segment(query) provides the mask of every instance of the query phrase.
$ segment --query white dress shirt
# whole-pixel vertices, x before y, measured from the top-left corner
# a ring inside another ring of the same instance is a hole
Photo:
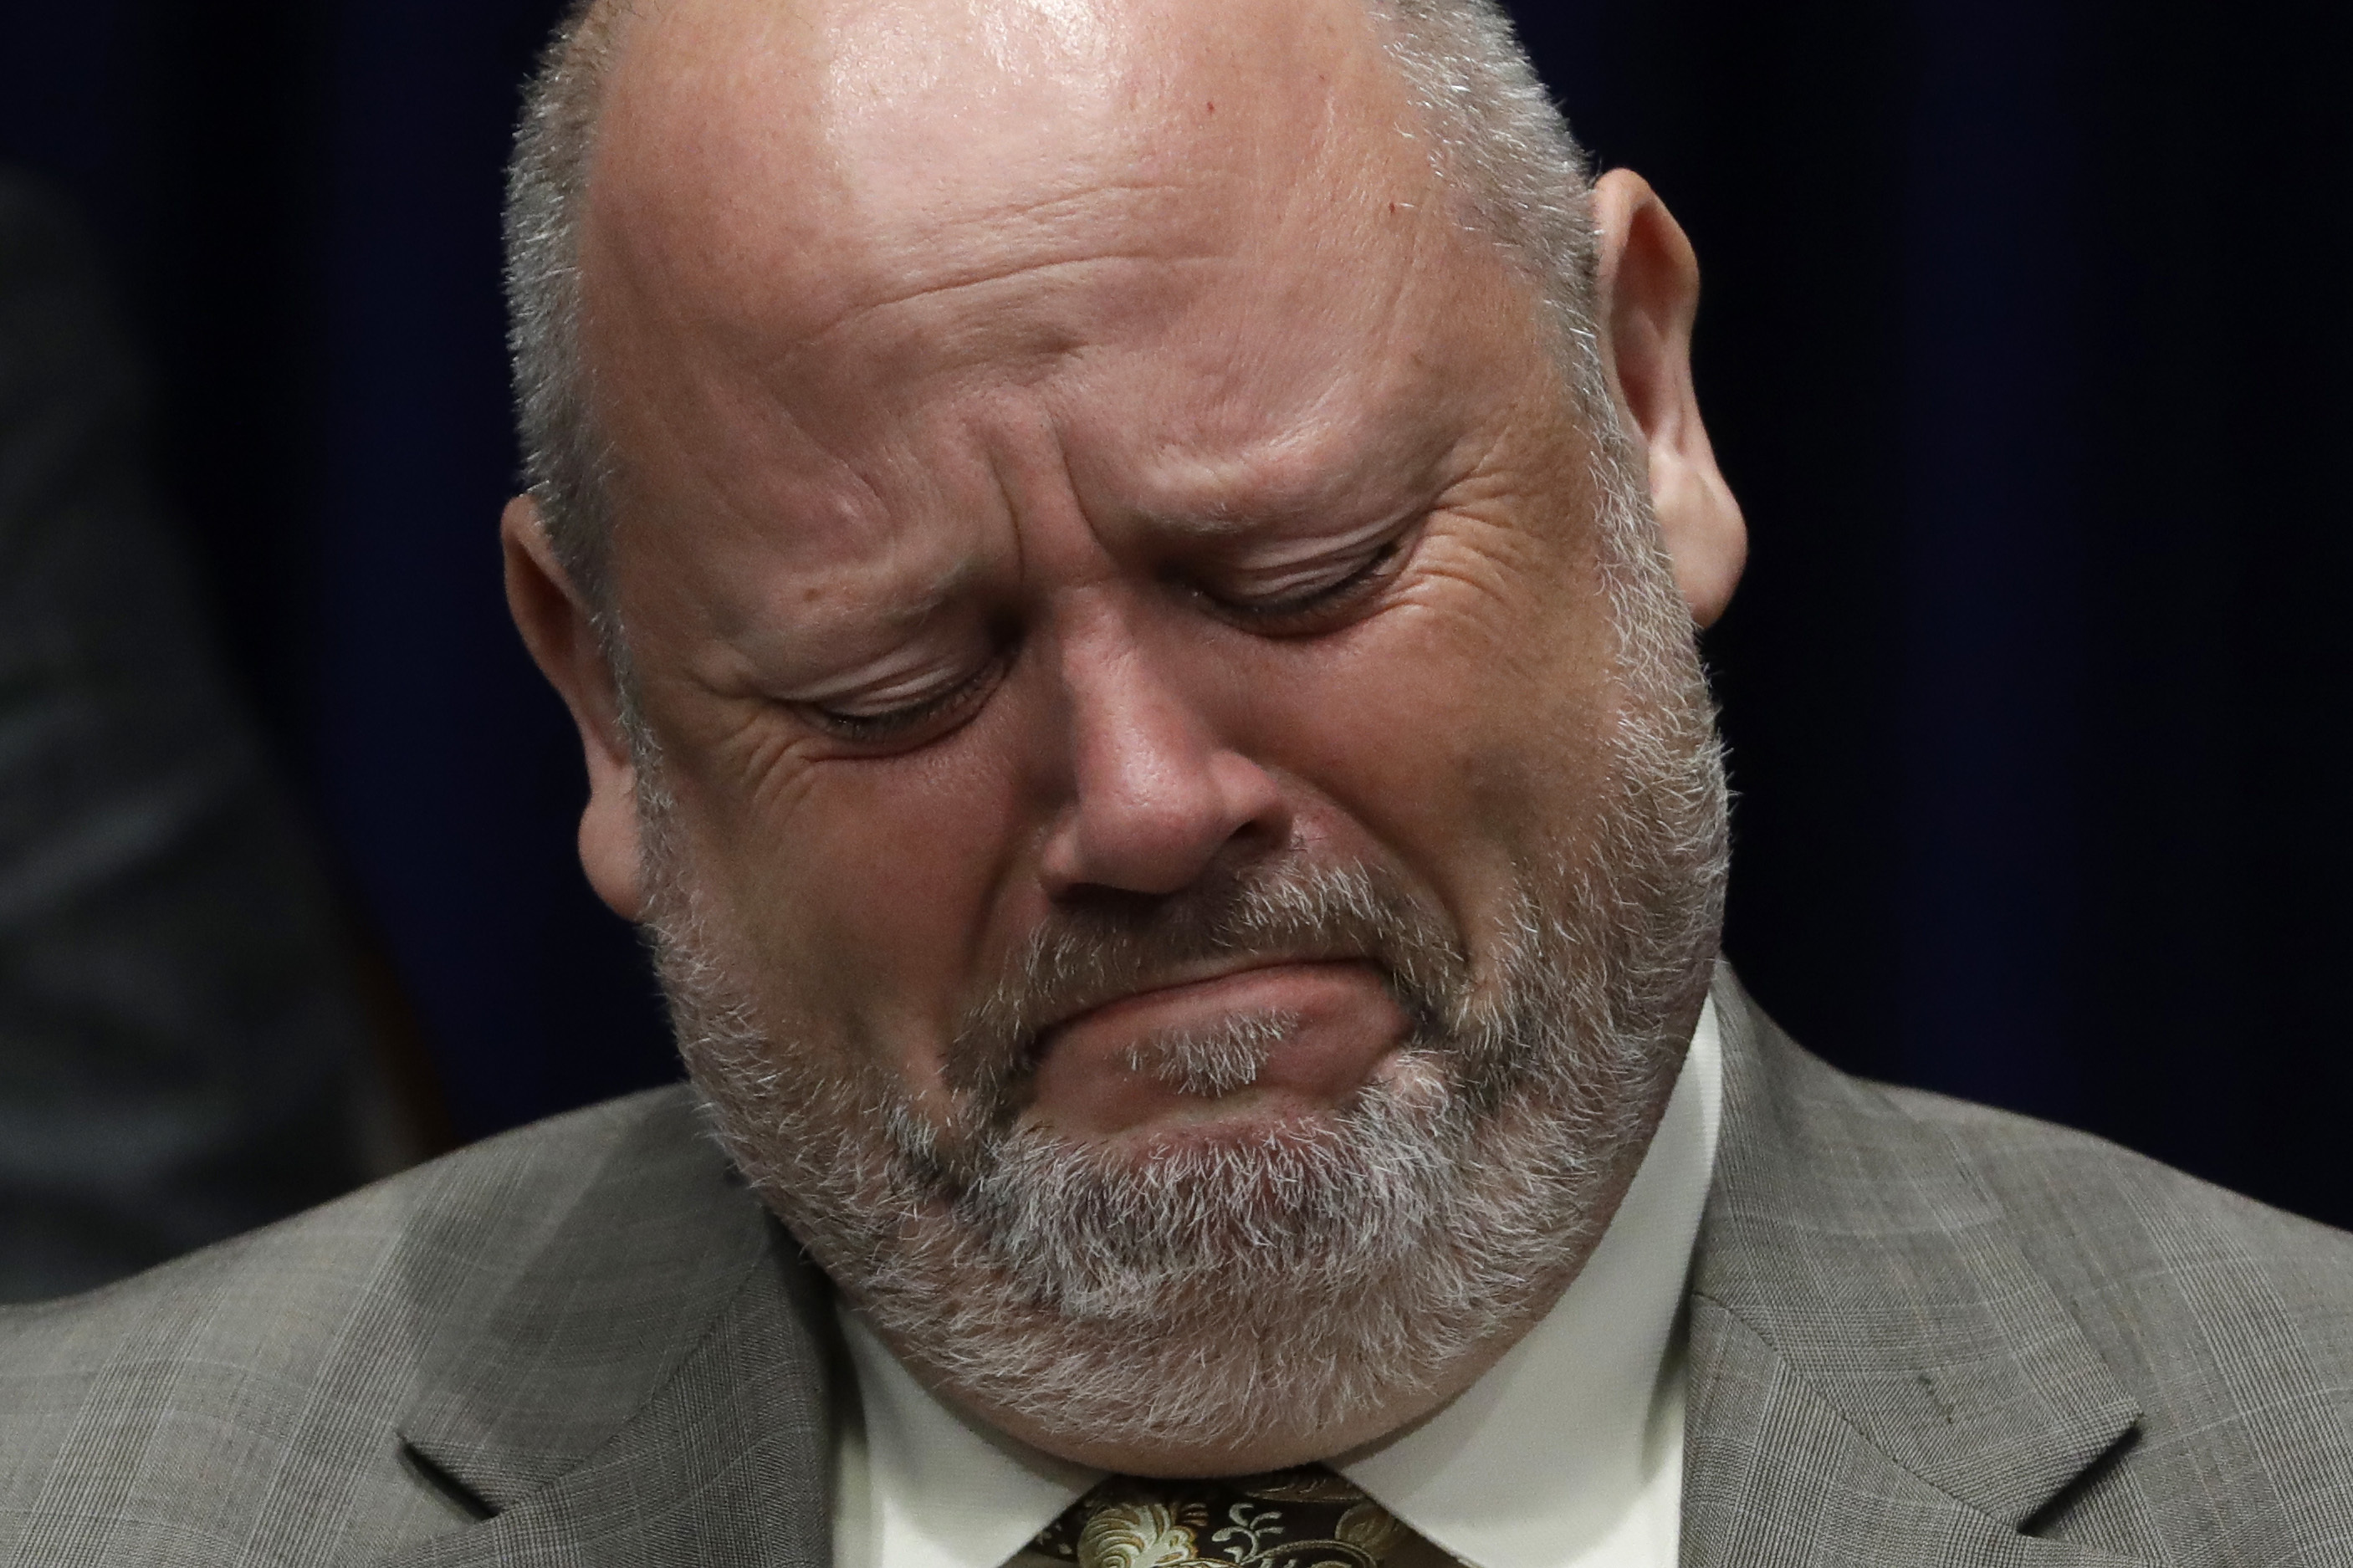
[[[1635,1179],[1589,1261],[1546,1317],[1460,1396],[1409,1429],[1330,1461],[1332,1466],[1417,1532],[1470,1568],[1672,1568],[1679,1545],[1683,1393],[1680,1310],[1717,1143],[1721,1104],[1721,1050],[1712,1001],[1702,1013],[1683,1071]],[[860,1397],[841,1401],[836,1440],[835,1568],[999,1568],[1104,1475],[1045,1455],[977,1423],[923,1388],[850,1309],[840,1311]]]

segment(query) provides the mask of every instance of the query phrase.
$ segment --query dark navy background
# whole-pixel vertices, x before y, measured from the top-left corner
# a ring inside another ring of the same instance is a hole
[[[1709,278],[1699,376],[1719,455],[1751,518],[1754,563],[1738,604],[1709,638],[1741,794],[1732,950],[1748,981],[1800,1037],[1845,1065],[2072,1121],[2294,1208],[2353,1224],[2353,1178],[2337,1137],[2353,1078],[2339,1004],[2349,927],[2344,595],[2353,557],[2344,466],[2353,444],[2353,97],[2338,7],[2274,0],[1523,0],[1523,26],[1580,132],[1606,163],[1648,173],[1694,235]],[[100,231],[157,367],[156,427],[164,474],[201,552],[232,654],[415,1013],[458,1131],[469,1137],[672,1074],[657,1004],[632,935],[592,900],[571,856],[581,772],[568,724],[511,633],[501,599],[494,519],[513,481],[497,289],[499,174],[522,76],[554,9],[548,0],[8,0],[0,13],[0,157],[49,176]]]

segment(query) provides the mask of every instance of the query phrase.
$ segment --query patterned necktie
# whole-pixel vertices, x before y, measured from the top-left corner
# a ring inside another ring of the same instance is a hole
[[[1321,1466],[1310,1466],[1255,1476],[1202,1480],[1149,1480],[1117,1475],[1103,1480],[1042,1532],[1017,1562],[1037,1563],[1039,1557],[1082,1568],[1379,1568],[1408,1533],[1393,1516],[1348,1481]]]

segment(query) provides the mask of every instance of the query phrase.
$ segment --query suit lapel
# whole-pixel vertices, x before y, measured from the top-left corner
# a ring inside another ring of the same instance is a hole
[[[488,1258],[459,1238],[421,1247],[419,1256],[493,1281],[467,1292],[475,1309],[437,1321],[417,1357],[423,1373],[398,1430],[417,1479],[485,1521],[390,1560],[398,1568],[527,1563],[671,1568],[716,1563],[822,1568],[829,1561],[827,1374],[833,1331],[824,1285],[790,1238],[734,1177],[684,1096],[614,1148],[572,1203],[512,1255]]]
[[[828,1423],[821,1381],[810,1375],[823,1355],[813,1297],[790,1288],[798,1265],[776,1258],[751,1276],[714,1324],[642,1406],[581,1461],[482,1523],[395,1560],[390,1568],[825,1568],[831,1553],[826,1500],[829,1470]]]
[[[1715,994],[1725,1049],[1726,1122],[1695,1267],[1692,1304],[1683,1557],[1686,1563],[2115,1563],[2126,1559],[2018,1533],[2044,1507],[2131,1433],[2138,1414],[2067,1312],[2007,1237],[2004,1217],[1947,1129],[1803,1054],[1759,1012],[1726,973]]]

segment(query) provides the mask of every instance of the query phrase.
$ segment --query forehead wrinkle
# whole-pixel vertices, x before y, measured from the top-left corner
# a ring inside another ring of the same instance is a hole
[[[1112,251],[1091,249],[1083,255],[1049,260],[1026,262],[910,287],[847,304],[833,319],[798,336],[793,348],[817,348],[843,331],[900,307],[943,301],[954,296],[1035,279],[1040,283],[1115,264],[1173,268],[1216,258],[1210,256],[1173,256],[1159,250]],[[1087,340],[1069,323],[1012,319],[1022,315],[1049,316],[1049,310],[999,314],[975,325],[974,334],[989,347],[954,356],[941,352],[936,339],[925,342],[937,368],[945,368],[962,358],[979,358],[995,367],[1009,357],[1001,347],[1005,336],[1030,338],[1040,345],[1037,352],[1048,355],[1083,347]]]
[[[1208,486],[1225,493],[1205,504],[1146,507],[1138,520],[1154,531],[1174,539],[1214,545],[1246,537],[1270,527],[1340,519],[1362,524],[1365,512],[1378,512],[1383,519],[1412,504],[1424,462],[1397,463],[1381,455],[1368,459],[1339,460],[1310,471],[1250,473],[1247,464],[1217,465],[1201,472],[1217,474]]]
[[[636,385],[607,416],[616,428],[638,427],[648,449],[678,458],[661,467],[686,489],[681,510],[723,521],[744,531],[768,531],[779,524],[806,531],[851,531],[886,526],[892,511],[871,475],[807,420],[791,400],[767,395],[767,382],[778,372],[769,359],[744,378],[691,378],[683,389],[668,382]],[[785,470],[797,482],[780,490],[771,467],[729,462],[739,444],[793,455]],[[625,494],[643,459],[631,459],[624,443],[614,454],[615,480]]]
[[[612,196],[597,203],[606,244],[623,269],[641,274],[663,294],[698,299],[710,327],[763,336],[778,346],[818,342],[865,312],[929,300],[945,301],[962,289],[1034,278],[1045,282],[1091,263],[1177,264],[1238,249],[1230,172],[1206,170],[1185,180],[1154,178],[1134,171],[1089,179],[1082,187],[1009,192],[984,205],[911,209],[885,202],[848,200],[848,210],[820,233],[797,223],[744,223],[732,212],[703,226],[641,221],[684,195],[675,191]],[[693,244],[677,244],[672,235],[696,233]]]
[[[1009,235],[1003,213],[961,215],[925,236],[842,235],[833,266],[813,268],[802,245],[680,246],[617,214],[597,227],[589,272],[592,331],[608,315],[594,304],[609,300],[617,325],[663,362],[675,362],[683,344],[701,343],[714,367],[731,364],[789,402],[798,389],[843,376],[862,393],[891,378],[893,365],[935,373],[979,362],[1008,363],[1082,347],[1109,319],[1157,310],[1167,292],[1147,284],[1093,280],[1096,271],[1173,272],[1232,254],[1232,244],[1210,231],[1222,204],[1169,182],[1133,181],[1086,192],[1052,194],[1007,210],[1033,220]],[[1101,205],[1107,196],[1149,195],[1159,211],[1114,220],[1124,234],[1076,233],[1087,205]],[[803,353],[830,352],[838,336],[870,322],[901,342],[880,358],[868,343],[849,361],[803,360]],[[893,331],[884,321],[896,310],[913,308],[906,325]],[[839,395],[820,392],[819,405],[839,406]],[[1000,288],[1011,298],[1000,305],[987,295]],[[971,233],[978,243],[957,244],[956,231]],[[950,317],[950,331],[926,315]]]
[[[1149,520],[1185,536],[1208,540],[1232,537],[1268,521],[1302,519],[1329,506],[1390,508],[1410,500],[1396,492],[1431,481],[1440,469],[1463,469],[1472,458],[1464,447],[1478,421],[1429,417],[1455,401],[1442,395],[1466,367],[1450,350],[1450,338],[1421,344],[1395,337],[1416,323],[1443,323],[1450,303],[1445,292],[1462,283],[1465,265],[1535,301],[1533,292],[1493,249],[1462,234],[1432,201],[1418,204],[1394,264],[1377,269],[1377,291],[1345,307],[1373,336],[1352,342],[1386,342],[1393,350],[1325,363],[1278,406],[1255,396],[1222,399],[1158,458],[1147,489],[1169,502],[1143,508]],[[1251,361],[1259,341],[1247,335],[1219,374],[1256,395],[1265,387]],[[1374,362],[1387,366],[1380,375],[1365,374]]]
[[[1164,449],[1145,478],[1145,494],[1158,498],[1139,508],[1146,520],[1183,536],[1208,541],[1238,535],[1268,521],[1303,519],[1327,508],[1359,508],[1370,495],[1383,507],[1404,503],[1390,493],[1418,484],[1461,444],[1458,420],[1430,417],[1438,402],[1424,394],[1425,365],[1409,359],[1401,372],[1367,384],[1361,358],[1335,367],[1295,403],[1249,411],[1257,431],[1236,427],[1231,419],[1210,419]]]

